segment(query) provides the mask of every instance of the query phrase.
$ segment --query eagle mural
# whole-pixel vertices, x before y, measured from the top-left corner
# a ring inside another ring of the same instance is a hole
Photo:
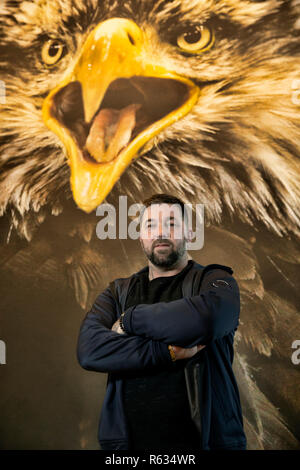
[[[235,370],[240,390],[249,449],[299,449],[300,423],[299,367],[291,361],[292,343],[300,337],[299,311],[300,160],[300,84],[300,3],[296,0],[3,0],[0,6],[0,77],[5,90],[5,99],[0,107],[1,312],[0,338],[7,341],[8,361],[2,368],[1,443],[2,448],[76,448],[93,448],[100,392],[104,395],[105,383],[101,374],[85,374],[76,363],[75,347],[80,321],[98,293],[114,278],[128,275],[145,265],[145,260],[132,240],[99,240],[96,235],[96,209],[103,201],[118,205],[119,195],[127,195],[129,203],[141,203],[145,197],[158,192],[174,194],[187,203],[204,204],[206,229],[204,249],[189,254],[201,264],[219,263],[231,266],[241,289],[241,321],[236,336]]]

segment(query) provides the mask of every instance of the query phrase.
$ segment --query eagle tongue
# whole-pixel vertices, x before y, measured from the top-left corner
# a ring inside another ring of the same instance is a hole
[[[101,109],[94,119],[89,132],[86,142],[86,148],[91,156],[98,162],[108,162],[114,159],[122,148],[127,145],[130,140],[132,132],[136,123],[136,112],[141,106],[141,104],[133,103],[119,110],[111,108],[105,108]]]

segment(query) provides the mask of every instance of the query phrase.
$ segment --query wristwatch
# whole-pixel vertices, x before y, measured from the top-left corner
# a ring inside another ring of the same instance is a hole
[[[168,345],[168,347],[170,354],[171,358],[173,362],[176,361],[176,358],[172,345]]]
[[[125,314],[125,312],[123,312],[120,317],[119,319],[119,323],[120,327],[125,334],[126,332],[124,328],[123,322],[123,318]]]

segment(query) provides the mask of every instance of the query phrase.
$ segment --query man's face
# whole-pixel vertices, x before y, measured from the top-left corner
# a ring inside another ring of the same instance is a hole
[[[186,240],[184,232],[184,226],[181,207],[179,205],[175,205],[164,203],[159,204],[153,204],[146,209],[142,218],[139,237],[141,245],[147,257],[155,266],[166,267],[172,267],[183,256],[186,251]]]

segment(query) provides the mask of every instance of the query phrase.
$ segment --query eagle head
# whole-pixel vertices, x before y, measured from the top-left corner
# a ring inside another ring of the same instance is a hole
[[[9,209],[18,223],[32,213],[40,221],[48,208],[54,215],[62,211],[65,200],[73,198],[78,208],[88,214],[108,197],[122,191],[138,201],[148,191],[175,193],[185,201],[205,203],[207,219],[220,223],[225,213],[235,214],[247,224],[259,220],[279,234],[300,229],[299,184],[300,117],[298,100],[292,99],[299,72],[297,58],[299,53],[299,5],[296,1],[268,0],[260,2],[245,0],[129,0],[125,2],[110,0],[5,1],[1,6],[0,59],[1,76],[6,88],[6,101],[0,108],[2,126],[1,147],[0,207],[2,213]]]

